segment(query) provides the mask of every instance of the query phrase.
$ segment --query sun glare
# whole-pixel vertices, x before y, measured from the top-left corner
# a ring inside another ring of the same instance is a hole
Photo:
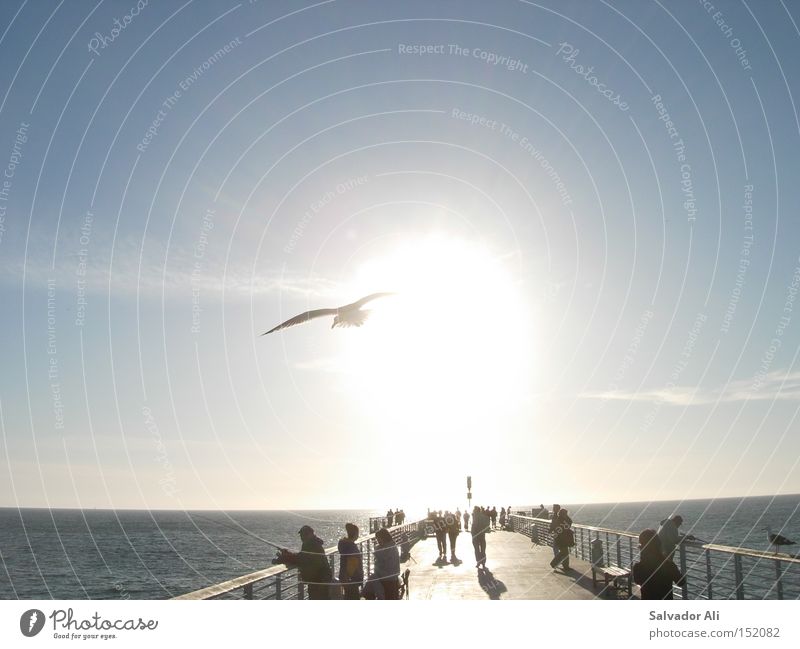
[[[378,291],[396,291],[396,295],[370,303],[372,314],[364,327],[346,332],[343,357],[354,399],[384,426],[411,441],[435,440],[440,433],[457,433],[460,444],[517,410],[527,392],[532,363],[531,352],[535,336],[525,302],[513,274],[496,255],[480,245],[442,237],[432,237],[413,243],[409,243],[362,265],[356,277],[354,295]],[[491,434],[502,434],[501,430],[491,430]]]

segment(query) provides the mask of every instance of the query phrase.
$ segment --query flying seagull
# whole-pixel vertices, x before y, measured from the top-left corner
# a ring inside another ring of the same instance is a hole
[[[280,324],[261,335],[266,335],[285,328],[304,323],[315,318],[330,316],[334,316],[331,328],[340,327],[360,326],[364,324],[371,311],[361,309],[364,305],[373,300],[382,297],[394,295],[390,292],[382,292],[368,295],[353,303],[336,308],[327,308],[311,310],[300,314]]]
[[[778,546],[795,545],[795,542],[790,540],[784,536],[772,532],[771,528],[767,527],[766,529],[769,542],[770,546],[775,546],[775,551],[777,554]]]

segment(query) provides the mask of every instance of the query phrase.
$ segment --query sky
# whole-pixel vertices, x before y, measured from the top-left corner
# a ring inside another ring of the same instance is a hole
[[[706,498],[800,492],[800,366],[800,201],[798,196],[800,7],[792,2],[712,1],[277,2],[11,1],[0,3],[0,363],[0,506],[199,509],[464,508],[468,474],[477,503],[602,502]],[[326,318],[261,337],[262,332],[306,309],[344,305],[379,290],[396,294],[372,302],[363,328],[333,329]]]

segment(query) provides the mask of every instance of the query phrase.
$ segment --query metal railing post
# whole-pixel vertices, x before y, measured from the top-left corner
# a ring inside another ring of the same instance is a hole
[[[275,582],[275,596],[276,600],[282,600],[282,585],[281,574],[277,574]]]
[[[781,564],[780,560],[775,560],[776,577],[776,581],[777,599],[782,600],[783,598],[783,592],[782,575]]]
[[[243,588],[244,595],[244,599],[252,600],[253,598],[253,583],[251,582],[252,583],[245,584]]]
[[[708,600],[713,599],[713,589],[712,584],[713,578],[710,552],[705,549],[706,572],[707,586],[707,596]]]
[[[742,560],[740,554],[735,554],[734,557],[735,581],[736,599],[744,599],[744,586],[743,579]]]
[[[616,541],[617,551],[617,565],[618,567],[622,567],[622,559],[621,542],[621,538],[618,534],[617,537]]]
[[[304,585],[302,581],[298,570],[297,577],[297,581],[298,585],[297,590],[297,599],[301,600],[305,598],[304,595]]]
[[[688,580],[686,556],[686,548],[684,543],[679,543],[679,553],[680,571],[684,578],[681,588],[681,595],[682,599],[687,600],[688,598]]]

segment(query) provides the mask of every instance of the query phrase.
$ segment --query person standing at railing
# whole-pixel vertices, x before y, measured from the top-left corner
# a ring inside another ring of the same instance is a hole
[[[374,553],[374,571],[369,577],[362,593],[365,599],[392,600],[399,600],[399,594],[400,558],[398,549],[392,538],[391,534],[386,528],[382,528],[375,535],[377,546]]]
[[[506,525],[506,510],[505,508],[501,508],[499,519],[501,529],[505,529]]]
[[[646,529],[639,534],[640,556],[640,561],[633,564],[633,581],[641,587],[641,600],[673,600],[672,587],[674,583],[682,585],[685,579],[671,558],[663,552],[659,535],[652,529]]]
[[[339,540],[338,547],[340,558],[339,581],[343,588],[345,600],[360,600],[360,592],[364,578],[363,569],[363,559],[361,551],[355,542],[359,534],[359,529],[354,523],[346,523],[345,528],[348,536]]]
[[[310,526],[304,524],[299,531],[302,544],[300,553],[294,553],[286,549],[282,549],[279,555],[279,561],[289,566],[298,568],[301,579],[307,585],[308,593],[308,599],[321,600],[330,599],[330,592],[332,580],[332,572],[324,549],[322,540],[317,537]]]
[[[557,517],[554,522],[556,526],[550,525],[553,532],[553,546],[555,555],[550,564],[554,570],[561,563],[565,571],[569,569],[569,548],[575,545],[574,540],[574,534],[571,528],[572,520],[568,515],[568,510],[560,508]]]
[[[680,515],[675,515],[672,517],[661,521],[660,526],[657,533],[662,551],[665,556],[672,558],[677,546],[681,541],[681,536],[678,529],[684,521]]]
[[[387,512],[386,516],[387,520],[387,527],[392,527],[394,522],[394,512],[390,508]]]

